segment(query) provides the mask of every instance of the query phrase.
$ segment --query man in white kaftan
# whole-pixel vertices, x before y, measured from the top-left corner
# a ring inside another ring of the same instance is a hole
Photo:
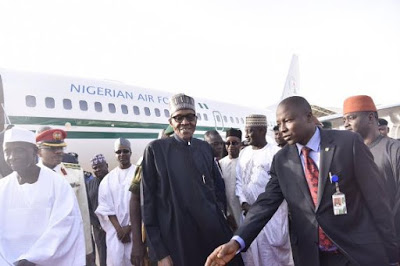
[[[266,142],[266,117],[263,115],[252,115],[246,118],[246,138],[248,138],[250,146],[246,147],[240,152],[239,159],[237,166],[237,175],[236,192],[245,215],[250,207],[264,190],[270,178],[269,172],[273,157],[279,150],[277,146]],[[288,209],[286,201],[284,200],[272,218],[262,230],[250,246],[246,252],[242,253],[243,260],[246,266],[281,266],[294,265],[293,262],[289,237],[288,222]]]
[[[226,131],[226,140],[225,145],[228,152],[228,155],[221,159],[219,162],[221,169],[223,178],[225,183],[225,187],[227,200],[227,207],[228,213],[227,218],[231,225],[232,229],[236,230],[241,221],[241,209],[239,200],[235,193],[236,183],[236,167],[238,162],[238,158],[241,146],[241,142],[242,132],[236,129],[231,128]],[[232,226],[232,220],[233,219],[234,223]]]
[[[21,128],[15,127],[6,131],[4,147],[6,160],[14,172],[0,180],[0,210],[1,214],[0,225],[0,265],[14,265],[79,266],[85,265],[85,244],[82,220],[77,201],[73,191],[67,182],[49,169],[36,166],[36,156],[37,150],[34,133]]]
[[[107,266],[131,266],[130,258],[132,250],[132,239],[130,221],[130,215],[129,204],[131,195],[129,189],[135,173],[136,166],[130,163],[131,151],[129,140],[124,139],[118,139],[115,143],[115,151],[119,165],[105,176],[99,187],[98,202],[98,206],[95,212],[99,219],[101,225],[106,234],[107,256]]]

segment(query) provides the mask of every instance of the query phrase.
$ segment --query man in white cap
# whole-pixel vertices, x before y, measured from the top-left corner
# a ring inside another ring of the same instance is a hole
[[[130,159],[132,154],[131,149],[131,144],[127,139],[119,138],[114,142],[114,149],[119,165],[105,176],[99,186],[98,202],[98,206],[95,212],[99,219],[101,225],[106,234],[107,256],[107,266],[131,266],[130,258],[132,249],[132,238],[130,220],[130,212],[129,205],[131,195],[129,191],[130,186],[135,173],[136,166],[131,163]]]
[[[14,127],[5,132],[3,148],[6,160],[14,172],[0,180],[0,210],[1,214],[0,225],[0,265],[56,265],[60,266],[85,265],[85,246],[82,221],[77,202],[72,189],[66,180],[62,179],[54,172],[44,167],[36,166],[37,150],[34,133],[25,129]]]
[[[265,115],[254,114],[246,117],[245,136],[248,141],[249,145],[240,152],[239,159],[236,169],[236,194],[239,198],[243,215],[246,215],[251,205],[256,201],[258,196],[265,191],[266,186],[271,177],[269,173],[274,155],[280,150],[278,146],[266,142],[267,124],[267,120]],[[242,253],[242,255],[245,265],[258,266],[268,265],[275,266],[282,266],[293,265],[288,226],[288,209],[286,201],[283,201],[281,205],[270,221],[261,231],[246,252]]]
[[[232,234],[219,206],[216,185],[223,181],[214,159],[211,147],[205,142],[193,137],[197,122],[194,99],[184,94],[176,94],[170,100],[170,117],[169,122],[175,133],[173,137],[153,141],[146,147],[143,158],[143,220],[146,230],[148,243],[154,252],[159,266],[173,265],[178,266],[203,266],[208,254],[221,243],[230,239]],[[242,265],[241,259],[238,255],[232,265]]]

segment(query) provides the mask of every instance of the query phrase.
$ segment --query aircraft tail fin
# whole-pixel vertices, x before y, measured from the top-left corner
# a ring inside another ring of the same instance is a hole
[[[287,77],[281,99],[282,100],[288,97],[296,95],[299,95],[300,85],[299,71],[299,67],[298,56],[295,54],[293,54],[292,58]]]

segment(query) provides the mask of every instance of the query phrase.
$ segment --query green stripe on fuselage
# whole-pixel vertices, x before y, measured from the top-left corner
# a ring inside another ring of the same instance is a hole
[[[92,132],[72,131],[68,131],[68,135],[67,138],[70,139],[115,139],[119,138],[136,139],[155,139],[159,136],[158,135],[157,133],[141,133],[119,132]]]
[[[68,131],[68,138],[71,139],[115,139],[119,138],[136,139],[157,139],[159,134],[155,133],[140,133],[118,132],[80,132]],[[196,138],[203,139],[203,134],[194,134],[195,139]]]
[[[121,121],[101,120],[78,119],[72,118],[62,118],[40,117],[16,116],[10,116],[9,118],[11,123],[16,125],[19,124],[45,125],[56,125],[65,126],[66,123],[70,123],[71,126],[92,127],[99,127],[122,128],[150,129],[164,129],[169,125],[166,123],[152,123],[130,122]],[[213,130],[215,129],[215,127],[201,126],[197,126],[196,130],[204,131]]]
[[[42,125],[55,125],[64,126],[67,122],[71,123],[71,126],[92,127],[99,127],[114,128],[115,131],[118,128],[152,129],[165,129],[169,124],[146,123],[132,122],[110,121],[98,120],[76,119],[55,118],[41,117],[30,117],[10,116],[10,123],[16,125],[20,124],[35,125],[41,126]],[[155,139],[158,137],[158,133],[144,132],[98,132],[76,131],[68,131],[68,139],[114,139],[118,138],[141,139]],[[212,127],[197,126],[195,130],[205,131],[215,129]],[[194,134],[194,138],[203,139],[203,134]]]

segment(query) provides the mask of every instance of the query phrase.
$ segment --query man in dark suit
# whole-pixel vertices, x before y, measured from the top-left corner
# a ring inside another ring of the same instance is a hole
[[[236,231],[236,235],[227,243],[217,248],[208,258],[206,265],[224,265],[239,250],[245,251],[264,225],[268,222],[283,200],[286,199],[291,213],[293,230],[299,255],[296,265],[308,266],[329,265],[360,265],[364,266],[397,265],[398,260],[393,223],[389,206],[383,183],[368,147],[364,145],[360,135],[351,132],[319,129],[315,124],[310,105],[303,97],[294,96],[283,100],[279,105],[277,111],[277,122],[284,137],[288,144],[276,154],[271,169],[271,181],[267,184],[265,192],[260,195],[249,211],[243,225]],[[331,197],[338,189],[344,194],[347,211],[335,216]],[[310,174],[316,171],[319,175],[313,180],[309,180]]]

